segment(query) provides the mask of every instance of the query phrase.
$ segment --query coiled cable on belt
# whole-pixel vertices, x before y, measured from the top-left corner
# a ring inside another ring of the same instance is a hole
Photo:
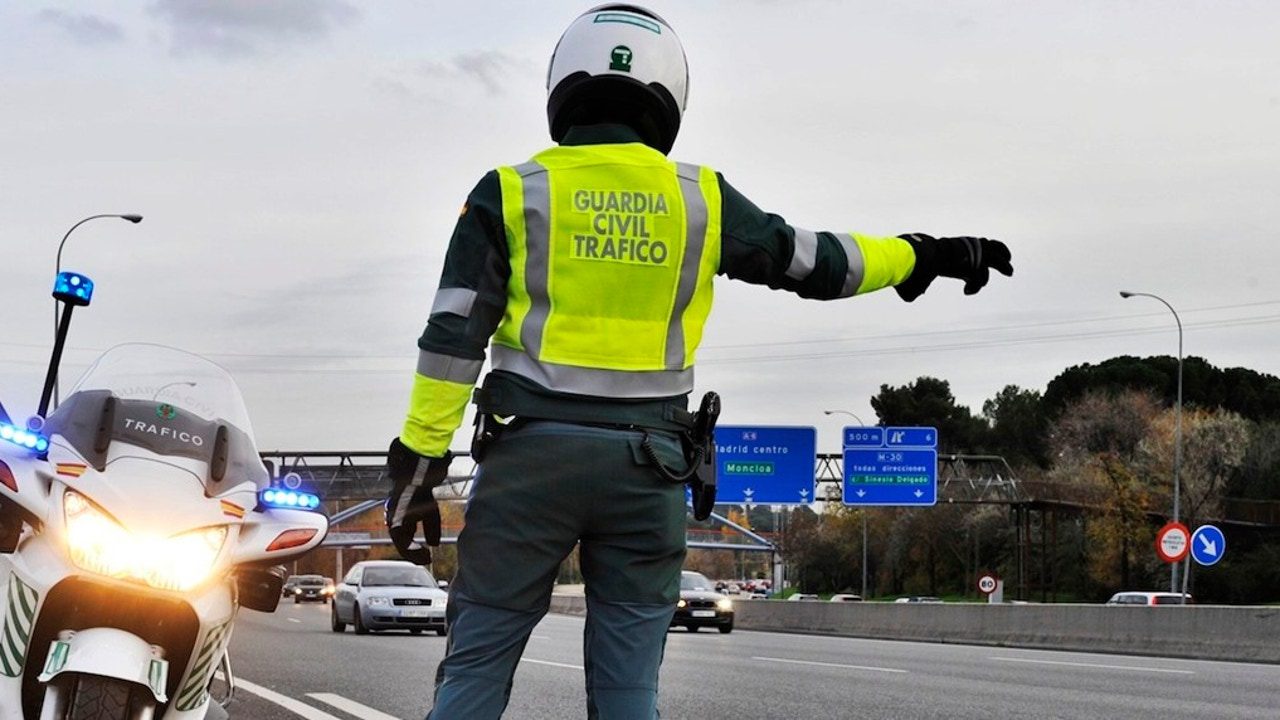
[[[689,482],[696,474],[705,454],[705,447],[700,444],[695,448],[688,468],[681,473],[677,473],[663,463],[653,446],[648,431],[644,431],[644,436],[641,444],[641,448],[656,470],[663,478],[673,483],[683,484]]]

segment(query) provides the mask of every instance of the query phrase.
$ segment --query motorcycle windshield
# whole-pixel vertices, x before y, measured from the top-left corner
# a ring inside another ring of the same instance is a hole
[[[112,443],[124,443],[141,447],[160,455],[190,458],[204,462],[206,493],[212,497],[248,479],[263,487],[269,479],[260,459],[241,392],[227,371],[203,357],[170,347],[148,344],[125,344],[106,351],[85,373],[46,424],[50,434],[59,433],[99,470],[103,469]]]

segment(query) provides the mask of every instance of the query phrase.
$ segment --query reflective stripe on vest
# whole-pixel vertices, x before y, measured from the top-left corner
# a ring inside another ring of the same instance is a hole
[[[661,397],[688,393],[692,388],[692,365],[711,303],[711,283],[720,261],[720,202],[718,181],[711,169],[671,162],[656,151],[637,145],[554,147],[522,165],[499,169],[511,266],[506,313],[492,343],[493,368],[521,374],[552,390],[608,397]]]

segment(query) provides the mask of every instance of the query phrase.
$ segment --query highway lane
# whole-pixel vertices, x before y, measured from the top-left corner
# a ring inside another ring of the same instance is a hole
[[[738,630],[729,635],[672,630],[661,677],[663,718],[749,717],[754,718],[824,718],[981,719],[1008,717],[1080,719],[1110,717],[1161,720],[1280,718],[1280,666],[793,635]],[[350,630],[340,635],[328,630],[328,606],[283,604],[275,615],[242,611],[232,642],[233,670],[242,683],[231,717],[258,720],[351,720],[421,719],[430,703],[434,670],[444,652],[445,638],[392,633],[356,637]],[[534,631],[517,674],[507,717],[513,720],[559,720],[585,717],[585,693],[582,687],[581,617],[550,615]]]

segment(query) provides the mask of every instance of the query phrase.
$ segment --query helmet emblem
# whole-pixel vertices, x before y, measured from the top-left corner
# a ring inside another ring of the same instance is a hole
[[[612,70],[631,73],[632,50],[626,46],[620,45],[613,48],[611,52],[611,59],[609,69]]]
[[[173,419],[176,415],[176,409],[171,404],[159,404],[156,409],[156,413],[157,417],[167,420]]]

